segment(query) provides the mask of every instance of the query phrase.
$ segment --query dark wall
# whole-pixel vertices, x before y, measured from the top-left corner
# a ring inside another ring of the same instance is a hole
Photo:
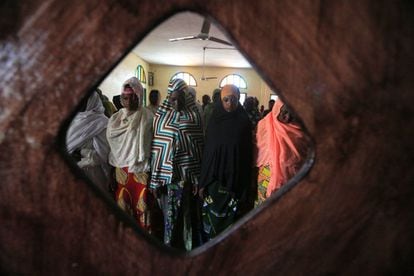
[[[6,1],[0,4],[0,251],[0,273],[67,274],[75,273],[207,275],[235,274],[239,275],[282,274],[369,274],[408,273],[412,269],[414,228],[413,125],[414,112],[413,73],[413,8],[409,1],[247,1],[207,1],[201,0],[143,1],[59,1],[50,0],[26,2]],[[154,240],[147,240],[131,221],[113,205],[109,199],[101,196],[68,166],[59,151],[59,130],[73,112],[79,102],[146,33],[166,16],[184,8],[210,14],[227,30],[232,30],[230,35],[271,86],[280,90],[282,98],[299,114],[315,142],[316,159],[310,173],[282,197],[270,200],[214,242],[188,255],[184,255],[163,249]]]

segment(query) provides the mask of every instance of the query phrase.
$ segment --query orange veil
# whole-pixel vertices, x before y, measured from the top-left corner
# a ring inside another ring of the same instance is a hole
[[[282,100],[278,99],[275,104],[272,110],[266,117],[259,121],[256,135],[258,152],[257,153],[256,166],[258,167],[269,164],[270,168],[271,174],[266,194],[268,198],[274,190],[278,189],[296,174],[302,163],[303,159],[301,147],[304,141],[304,133],[298,125],[291,123],[286,124],[279,121],[277,117],[283,104]]]

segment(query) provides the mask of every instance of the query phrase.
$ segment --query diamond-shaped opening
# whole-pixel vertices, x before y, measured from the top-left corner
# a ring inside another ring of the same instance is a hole
[[[255,208],[263,208],[263,202],[276,199],[281,196],[303,177],[310,167],[313,159],[313,146],[300,120],[279,98],[277,89],[268,85],[237,49],[235,43],[213,23],[212,18],[191,12],[182,12],[171,17],[153,30],[131,51],[80,105],[66,133],[66,151],[82,173],[97,187],[96,191],[112,202],[124,217],[129,217],[133,224],[168,246],[188,251],[207,243],[219,235],[225,235],[239,219]]]

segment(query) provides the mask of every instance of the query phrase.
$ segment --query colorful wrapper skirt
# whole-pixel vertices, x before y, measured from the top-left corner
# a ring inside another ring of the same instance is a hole
[[[230,192],[223,189],[219,183],[216,182],[206,187],[204,200],[202,208],[202,216],[204,237],[205,241],[210,240],[223,231],[229,227],[235,222],[238,209],[238,201]]]
[[[189,182],[179,181],[165,186],[160,197],[160,201],[164,217],[164,243],[169,246],[187,250],[188,251],[202,244],[201,238],[200,219],[198,197],[192,195],[192,186]]]
[[[119,207],[129,214],[129,215],[133,216],[141,228],[151,233],[151,222],[149,206],[149,200],[150,202],[149,194],[147,191],[147,183],[148,177],[147,173],[132,173],[128,172],[128,168],[127,167],[123,168],[116,168],[116,178],[118,185],[117,189],[115,193],[115,199]]]
[[[258,177],[257,182],[258,180],[257,194],[257,198],[255,202],[255,207],[256,207],[264,202],[264,201],[267,197],[266,195],[271,174],[270,167],[269,165],[264,165],[259,168]]]

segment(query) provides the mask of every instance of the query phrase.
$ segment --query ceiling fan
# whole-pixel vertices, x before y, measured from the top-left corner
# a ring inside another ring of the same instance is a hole
[[[201,80],[202,80],[205,81],[203,80],[217,79],[217,77],[205,77],[205,51],[207,47],[203,47],[203,60],[202,73]]]
[[[211,24],[209,20],[205,18],[202,26],[201,31],[198,35],[194,35],[169,39],[170,42],[174,42],[188,40],[192,40],[196,39],[203,40],[207,40],[223,44],[230,46],[234,46],[231,43],[221,39],[209,35],[210,28]]]

